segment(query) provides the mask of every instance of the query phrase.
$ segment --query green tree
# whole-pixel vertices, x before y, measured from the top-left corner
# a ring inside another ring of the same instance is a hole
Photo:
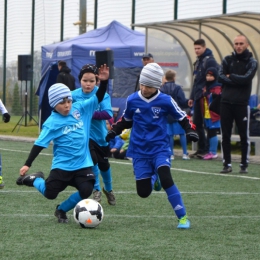
[[[13,92],[12,109],[12,114],[15,115],[21,115],[23,114],[23,110],[22,106],[20,102],[20,95],[19,90],[18,83],[15,83],[15,84]]]

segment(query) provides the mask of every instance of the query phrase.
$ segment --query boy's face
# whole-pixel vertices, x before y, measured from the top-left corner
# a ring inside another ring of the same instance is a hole
[[[81,86],[84,93],[88,93],[92,92],[92,91],[94,88],[96,84],[96,77],[93,73],[87,72],[88,73],[84,73],[81,80]]]
[[[157,91],[157,89],[152,87],[150,87],[140,84],[140,88],[141,92],[142,95],[147,98],[149,97]]]
[[[209,74],[207,74],[206,77],[206,81],[214,81],[215,79],[215,77],[213,75]]]
[[[72,100],[70,100],[66,98],[64,98],[64,100],[60,103],[55,106],[55,110],[60,114],[64,116],[67,116],[69,113],[71,109],[72,104]]]
[[[199,57],[205,52],[206,48],[206,46],[196,45],[194,45],[194,48],[196,56]]]

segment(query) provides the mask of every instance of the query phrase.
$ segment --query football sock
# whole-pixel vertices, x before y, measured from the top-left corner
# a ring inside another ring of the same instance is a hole
[[[82,199],[78,191],[74,193],[69,197],[69,198],[61,203],[58,208],[60,210],[64,210],[62,211],[67,212],[75,207],[78,202],[82,200]]]
[[[106,171],[100,171],[101,175],[103,179],[104,186],[106,191],[110,192],[112,189],[112,179],[111,172],[110,168]]]
[[[214,155],[217,154],[218,139],[217,136],[213,136],[215,137],[211,137],[209,140],[210,145],[210,149],[209,149]]]
[[[180,136],[180,142],[183,152],[183,154],[187,155],[187,141],[186,136],[187,135],[183,134],[178,135]]]
[[[174,185],[169,188],[165,189],[166,192],[168,196],[168,199],[171,205],[174,210],[177,217],[179,219],[184,216],[186,215],[186,210],[184,205],[182,199],[181,195],[176,185]]]
[[[40,193],[44,195],[46,188],[45,184],[45,180],[41,178],[36,178],[33,183],[33,185]]]
[[[97,164],[93,166],[92,169],[93,172],[95,176],[95,180],[94,189],[92,190],[96,190],[100,191],[101,190],[100,186],[99,177],[99,171],[98,164]]]

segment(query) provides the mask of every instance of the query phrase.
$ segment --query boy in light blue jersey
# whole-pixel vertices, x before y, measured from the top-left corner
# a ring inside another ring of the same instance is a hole
[[[103,193],[106,195],[108,203],[111,205],[116,205],[116,200],[113,191],[112,182],[112,178],[110,166],[108,159],[110,153],[109,144],[105,139],[107,133],[106,120],[112,118],[113,114],[110,96],[106,93],[102,101],[101,101],[93,114],[91,122],[90,131],[89,147],[91,155],[94,165],[92,169],[95,175],[95,182],[93,194],[93,199],[101,203],[101,189],[99,179],[99,169],[100,171],[104,185],[103,189]],[[98,80],[96,76],[98,73],[98,68],[93,64],[87,64],[82,67],[78,77],[82,88],[75,89],[72,93],[73,102],[75,102],[89,99],[97,92],[98,88],[96,85]]]
[[[57,206],[54,214],[58,219],[58,223],[67,223],[68,219],[66,213],[75,207],[78,202],[89,197],[93,191],[94,183],[94,175],[91,169],[93,165],[88,145],[90,126],[92,116],[98,105],[102,100],[105,94],[109,75],[109,69],[105,65],[100,67],[99,78],[101,81],[100,87],[94,96],[87,100],[80,102],[72,103],[72,98],[70,89],[62,83],[53,84],[49,89],[48,94],[50,106],[54,109],[49,117],[44,123],[40,135],[34,144],[24,166],[20,170],[20,176],[16,182],[19,185],[33,186],[48,199],[54,200],[60,192],[64,190],[67,186],[74,186],[78,191],[74,193],[66,200]],[[53,159],[50,173],[46,181],[42,172],[30,174],[26,174],[34,160],[43,149],[48,147],[51,141],[53,141]]]
[[[167,134],[167,118],[168,114],[178,121],[185,130],[187,138],[193,141],[198,141],[198,136],[195,130],[195,126],[190,123],[185,112],[181,110],[175,101],[168,95],[164,94],[159,91],[162,83],[163,71],[161,67],[156,63],[149,63],[142,69],[140,77],[140,91],[134,93],[127,98],[126,108],[122,117],[118,122],[112,125],[112,130],[109,131],[106,139],[108,141],[121,133],[123,129],[132,127],[130,142],[127,152],[127,156],[132,158],[137,192],[140,197],[145,198],[151,194],[152,190],[151,182],[156,172],[158,174],[161,184],[167,195],[170,203],[178,219],[179,223],[177,227],[182,229],[186,229],[190,228],[190,222],[187,217],[186,210],[180,193],[172,178],[170,170],[171,163],[170,159],[171,153],[169,138]]]

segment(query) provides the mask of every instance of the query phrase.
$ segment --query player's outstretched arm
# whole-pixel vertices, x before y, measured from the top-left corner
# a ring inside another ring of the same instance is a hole
[[[184,130],[185,130],[187,139],[190,141],[197,142],[199,139],[199,137],[195,129],[196,129],[196,128],[195,124],[192,123],[189,116],[184,117],[181,121],[178,121]]]
[[[109,74],[109,66],[108,68],[106,64],[102,65],[101,66],[99,69],[99,75],[95,75],[99,78],[100,82],[100,85],[97,92],[96,91],[96,95],[98,99],[98,103],[100,103],[103,99],[107,89]]]

